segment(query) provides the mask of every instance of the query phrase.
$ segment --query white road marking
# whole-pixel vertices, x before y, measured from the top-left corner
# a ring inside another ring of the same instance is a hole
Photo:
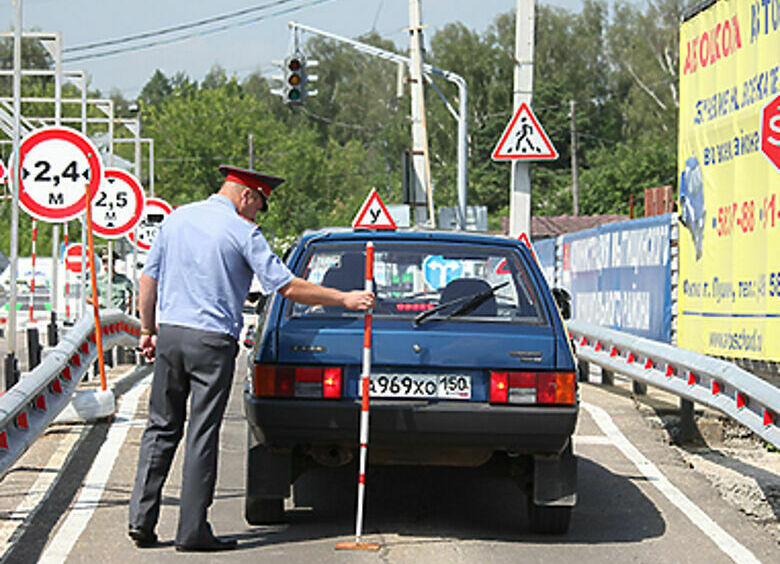
[[[118,455],[125,441],[129,429],[132,425],[120,424],[111,426],[105,441],[94,460],[90,470],[86,477],[79,496],[59,530],[40,558],[39,563],[57,563],[64,562],[78,539],[85,529],[99,502]],[[152,374],[137,382],[122,398],[117,414],[117,420],[128,422],[133,420],[141,395],[147,390],[152,378]]]
[[[614,447],[612,440],[608,437],[604,435],[573,435],[573,443],[575,447],[579,445],[613,445]]]
[[[753,553],[725,531],[666,478],[664,474],[631,443],[619,429],[605,410],[593,404],[582,402],[581,406],[589,413],[601,430],[622,453],[646,478],[653,485],[697,527],[713,541],[726,555],[739,564],[760,563]]]
[[[82,426],[71,428],[66,436],[62,439],[45,466],[39,470],[37,478],[24,498],[19,504],[11,515],[0,523],[0,560],[13,544],[11,540],[24,532],[28,526],[31,518],[37,511],[42,503],[50,495],[52,486],[59,477],[59,473],[66,461],[73,447],[81,437]]]

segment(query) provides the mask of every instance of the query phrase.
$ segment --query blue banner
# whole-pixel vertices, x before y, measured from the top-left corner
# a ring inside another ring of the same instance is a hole
[[[608,224],[593,229],[563,236],[562,285],[572,294],[572,318],[581,320],[663,342],[670,342],[671,328],[671,266],[670,254],[671,214]]]
[[[555,276],[556,260],[556,238],[549,238],[533,242],[532,246],[537,257],[542,271],[548,284],[551,288],[556,286]]]

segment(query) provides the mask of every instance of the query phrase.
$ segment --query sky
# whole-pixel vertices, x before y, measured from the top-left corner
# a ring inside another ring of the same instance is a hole
[[[199,82],[216,63],[222,66],[230,76],[244,77],[258,70],[268,77],[275,72],[273,61],[284,59],[290,43],[287,23],[292,20],[342,36],[354,38],[373,29],[402,48],[408,47],[408,0],[21,0],[23,29],[62,33],[65,70],[86,70],[91,79],[90,87],[100,89],[104,96],[118,90],[125,99],[134,99],[157,68],[169,76],[181,71]],[[498,15],[516,8],[517,0],[421,0],[423,24],[428,26],[426,40],[448,23],[459,22],[478,32],[484,31]],[[268,7],[247,12],[236,17],[219,19],[210,24],[170,34],[154,35],[142,41],[161,43],[154,46],[113,55],[73,61],[67,59],[110,50],[138,46],[138,41],[88,50],[73,50],[85,45],[153,32],[262,6]],[[13,30],[15,10],[12,0],[0,0],[0,28]],[[576,12],[581,10],[583,0],[544,0],[544,4],[557,6]],[[170,41],[185,33],[198,35],[181,41]],[[213,33],[203,33],[217,27],[227,28]]]

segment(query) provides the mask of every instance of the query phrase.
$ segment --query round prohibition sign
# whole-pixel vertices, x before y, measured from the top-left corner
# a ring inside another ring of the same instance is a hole
[[[143,190],[137,178],[131,174],[120,169],[108,168],[104,172],[104,178],[91,203],[91,214],[94,232],[99,236],[108,239],[120,238],[132,230],[141,218],[145,203]]]
[[[34,217],[49,222],[62,222],[75,218],[86,209],[86,185],[91,199],[97,191],[103,175],[102,166],[98,151],[89,139],[78,131],[63,127],[53,127],[34,131],[21,142],[18,176],[19,182],[19,203],[26,212]]]
[[[141,251],[149,251],[158,233],[159,227],[168,215],[172,212],[172,208],[168,202],[158,198],[147,198],[142,213],[141,218],[137,224],[137,229],[133,231],[128,232],[127,236],[131,243],[135,244]],[[137,233],[138,240],[136,242],[134,233]]]
[[[76,273],[82,273],[81,264],[82,245],[79,243],[73,243],[67,247],[64,257],[65,266],[66,270]],[[101,263],[96,254],[94,256],[95,263],[97,267],[98,274],[102,268]],[[88,264],[88,257],[86,257],[86,264]]]

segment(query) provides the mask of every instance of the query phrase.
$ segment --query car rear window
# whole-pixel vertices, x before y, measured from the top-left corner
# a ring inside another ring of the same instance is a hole
[[[444,306],[430,314],[431,318],[451,315],[452,321],[546,323],[535,288],[519,254],[506,248],[416,242],[412,244],[376,244],[374,256],[374,290],[377,297],[375,317],[407,318],[412,319],[427,311]],[[363,289],[365,284],[365,247],[361,244],[317,244],[310,248],[297,274],[308,281],[342,290]],[[319,316],[348,317],[362,314],[337,307],[308,306],[294,303],[288,307],[288,316],[297,317]],[[479,305],[466,305],[474,296],[491,292]]]

